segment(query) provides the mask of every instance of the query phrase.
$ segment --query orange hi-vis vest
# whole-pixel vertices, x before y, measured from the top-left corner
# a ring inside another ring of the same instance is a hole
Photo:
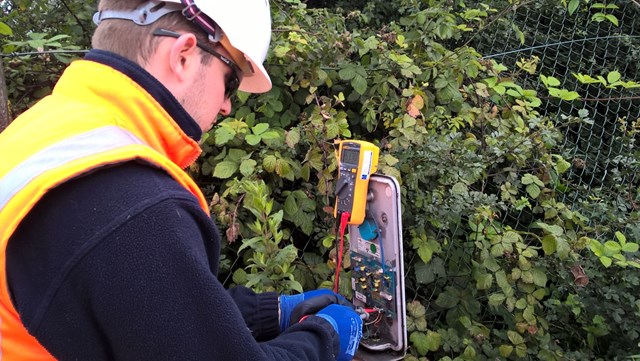
[[[199,188],[183,170],[200,156],[201,150],[197,142],[187,136],[166,111],[139,85],[123,74],[105,65],[85,60],[73,62],[61,77],[52,94],[41,101],[19,117],[0,135],[0,153],[2,157],[0,164],[0,359],[4,361],[46,360],[55,359],[25,328],[12,302],[7,282],[6,265],[6,249],[8,241],[20,223],[33,207],[50,189],[99,167],[132,160],[138,160],[164,170],[197,198],[203,210],[209,212],[207,203]]]

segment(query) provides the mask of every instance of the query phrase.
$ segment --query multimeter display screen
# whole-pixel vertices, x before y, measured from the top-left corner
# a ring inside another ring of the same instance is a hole
[[[342,152],[341,162],[343,163],[354,164],[358,164],[359,158],[359,152],[360,151],[356,150],[343,149]]]

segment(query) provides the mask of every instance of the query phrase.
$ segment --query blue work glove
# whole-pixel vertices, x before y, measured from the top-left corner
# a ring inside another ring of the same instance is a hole
[[[280,330],[283,331],[288,327],[298,322],[304,315],[314,314],[327,306],[331,304],[338,303],[347,305],[351,305],[344,297],[328,289],[318,289],[291,296],[283,295],[279,296],[280,318]]]
[[[349,307],[335,304],[331,304],[322,310],[315,315],[325,319],[331,324],[339,335],[340,343],[340,350],[337,356],[337,361],[350,361],[353,357],[358,347],[362,334],[362,329],[363,323],[358,313]]]

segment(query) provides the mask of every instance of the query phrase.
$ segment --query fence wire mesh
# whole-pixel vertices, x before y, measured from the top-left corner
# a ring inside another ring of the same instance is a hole
[[[518,69],[516,62],[539,58],[535,74],[519,72],[517,82],[525,88],[535,89],[543,102],[539,109],[541,116],[551,118],[562,130],[564,137],[559,150],[564,158],[572,164],[568,172],[568,183],[566,189],[559,193],[559,201],[586,216],[598,232],[598,225],[603,222],[626,233],[634,239],[640,238],[640,224],[629,222],[631,212],[638,212],[640,182],[638,150],[633,141],[638,136],[625,132],[640,123],[640,92],[637,88],[607,87],[601,84],[582,84],[574,74],[606,77],[609,72],[618,71],[624,81],[640,82],[640,4],[632,1],[617,1],[614,7],[604,9],[592,4],[591,8],[570,14],[565,6],[549,1],[530,2],[511,11],[504,2],[493,4],[502,18],[476,36],[470,44],[486,59],[493,59],[511,69]],[[407,293],[427,306],[430,320],[440,323],[447,313],[437,311],[430,306],[438,297],[437,291],[450,284],[465,290],[469,278],[456,276],[448,274],[446,278],[427,285],[417,284],[407,287]],[[443,245],[444,263],[459,265],[457,276],[468,274],[472,271],[473,248],[468,249],[461,254],[453,255],[451,243]],[[573,101],[564,101],[548,96],[548,91],[540,80],[540,74],[560,79],[559,87],[580,93],[580,98]],[[522,212],[503,215],[503,222],[517,228],[519,224],[529,224],[530,209],[524,208]],[[594,200],[605,194],[615,201],[616,215],[603,216],[605,206]],[[593,19],[597,13],[614,15],[618,22],[617,26],[609,20],[599,21]],[[405,269],[407,274],[420,271],[409,267]],[[440,240],[448,238],[444,233],[435,237]],[[413,265],[415,260],[405,260],[407,265]],[[582,121],[570,122],[573,118],[578,119],[582,115]],[[612,218],[618,219],[612,226]]]
[[[569,171],[570,189],[561,194],[561,201],[573,208],[585,211],[593,224],[599,222],[596,210],[582,209],[582,202],[593,195],[593,191],[619,192],[620,209],[623,213],[634,211],[638,184],[637,163],[630,155],[635,149],[629,141],[624,141],[625,136],[624,127],[630,129],[640,118],[640,95],[636,88],[608,87],[601,84],[582,84],[574,74],[606,77],[609,72],[617,70],[625,81],[638,81],[640,68],[640,5],[632,1],[618,1],[608,8],[603,8],[594,2],[588,10],[570,14],[565,7],[543,2],[519,7],[507,21],[491,28],[474,46],[487,59],[494,59],[510,68],[516,68],[516,62],[522,59],[539,58],[538,69],[534,75],[523,74],[520,80],[526,86],[537,90],[544,102],[540,108],[542,115],[556,119],[558,124],[566,121],[567,117],[588,114],[589,121],[583,121],[563,128],[564,135],[563,156],[573,164]],[[580,93],[580,99],[569,102],[543,96],[547,92],[540,80],[539,74],[556,77],[561,83],[559,87]],[[608,20],[596,21],[602,17],[598,14],[613,15],[618,23]],[[522,31],[525,40],[522,44],[518,33],[513,24]],[[637,227],[631,227],[626,231],[637,232]],[[524,215],[510,215],[516,218]]]

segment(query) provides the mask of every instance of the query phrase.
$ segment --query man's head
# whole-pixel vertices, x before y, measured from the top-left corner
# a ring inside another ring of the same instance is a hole
[[[211,125],[218,113],[228,113],[230,109],[229,93],[238,88],[243,91],[257,93],[268,91],[271,87],[271,81],[262,64],[266,56],[271,36],[270,14],[267,0],[101,0],[94,20],[98,25],[93,37],[93,48],[114,52],[140,64],[166,86],[205,130]],[[225,98],[219,95],[226,93]]]

